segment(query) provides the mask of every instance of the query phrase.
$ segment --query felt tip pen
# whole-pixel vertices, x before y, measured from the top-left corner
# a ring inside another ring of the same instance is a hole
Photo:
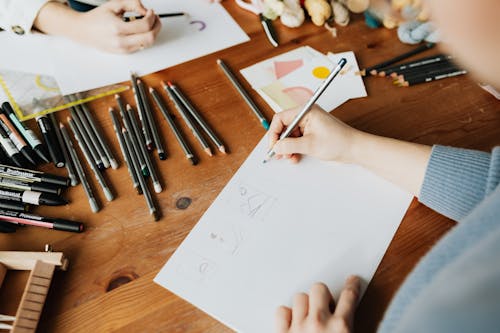
[[[28,164],[28,162],[20,152],[8,136],[8,135],[1,125],[0,127],[0,144],[5,151],[8,156],[12,161],[15,164],[20,167],[26,167]]]
[[[55,130],[52,125],[50,120],[45,116],[36,117],[37,124],[38,124],[44,139],[47,147],[48,147],[50,156],[56,167],[61,168],[65,166],[65,162],[63,156],[63,154],[56,135]]]
[[[68,202],[60,197],[54,194],[38,192],[39,191],[22,191],[14,190],[0,189],[0,200],[7,200],[21,203],[37,205],[58,206],[67,204]]]
[[[28,182],[44,182],[65,187],[69,187],[69,179],[65,177],[59,176],[38,171],[21,168],[10,166],[0,164],[0,177],[10,178],[17,179]]]
[[[38,138],[32,130],[23,125],[23,124],[17,117],[12,107],[9,102],[4,102],[2,105],[2,110],[7,114],[11,121],[18,130],[19,132],[38,155],[40,159],[47,163],[50,163],[50,158],[46,149],[42,142]]]
[[[0,199],[0,209],[11,210],[23,212],[28,212],[30,208],[29,204],[13,201]]]
[[[14,179],[8,178],[0,177],[0,188],[5,188],[26,191],[37,191],[54,194],[60,195],[61,191],[61,188],[53,184],[43,183],[28,183]]]
[[[17,131],[5,114],[0,114],[0,124],[7,133],[9,137],[26,159],[31,165],[35,166],[36,164],[35,160],[37,159],[34,152]]]
[[[42,217],[37,215],[18,212],[8,210],[0,209],[0,221],[14,224],[23,225],[28,225],[42,227],[56,230],[80,233],[84,230],[84,225],[80,222],[73,221],[57,218]]]

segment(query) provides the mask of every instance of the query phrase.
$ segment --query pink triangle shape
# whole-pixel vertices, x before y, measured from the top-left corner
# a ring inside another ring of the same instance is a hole
[[[274,63],[274,67],[276,78],[279,79],[284,76],[294,71],[299,68],[303,65],[303,60],[301,59],[297,59],[299,60],[283,61],[275,61]]]

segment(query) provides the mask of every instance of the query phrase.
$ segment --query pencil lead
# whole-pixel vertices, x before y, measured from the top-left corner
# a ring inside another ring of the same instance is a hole
[[[221,146],[217,149],[220,149],[218,150],[224,154],[228,154],[226,152],[226,150],[224,146]]]
[[[377,70],[373,69],[375,70],[371,70],[370,73],[372,76],[376,76],[377,74]]]
[[[213,154],[210,148],[208,147],[204,149],[205,153],[211,157],[213,156]]]

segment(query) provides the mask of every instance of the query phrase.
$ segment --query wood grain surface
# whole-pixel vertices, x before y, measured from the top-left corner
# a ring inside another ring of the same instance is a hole
[[[205,155],[190,134],[186,136],[200,159],[199,165],[191,166],[185,158],[172,133],[158,110],[154,114],[169,155],[167,161],[159,161],[156,154],[153,160],[160,172],[164,191],[155,197],[164,217],[158,222],[153,222],[148,214],[144,199],[135,192],[122,159],[120,169],[106,171],[105,176],[112,186],[117,198],[108,203],[92,177],[92,182],[103,208],[98,214],[91,213],[82,187],[70,188],[65,195],[72,203],[63,207],[40,207],[35,210],[37,214],[72,219],[86,223],[86,230],[82,235],[30,227],[22,228],[14,234],[0,234],[0,250],[41,251],[47,242],[70,259],[68,272],[56,272],[39,327],[39,332],[187,332],[222,333],[230,330],[204,313],[153,282],[154,277],[249,154],[265,132],[257,120],[216,65],[216,58],[223,58],[235,71],[300,46],[308,45],[322,52],[354,50],[361,68],[369,66],[414,48],[398,41],[395,31],[367,28],[361,16],[356,16],[346,28],[338,28],[338,37],[334,38],[326,30],[307,23],[298,29],[289,29],[275,22],[281,45],[275,49],[268,43],[257,17],[236,7],[232,0],[223,4],[250,37],[252,41],[143,77],[145,83],[161,91],[160,80],[172,80],[183,90],[223,140],[230,152],[227,156],[217,152],[213,158]],[[334,115],[356,128],[372,133],[425,144],[445,144],[488,151],[500,142],[500,103],[481,89],[469,75],[405,88],[395,88],[388,79],[366,78],[365,82],[369,97],[350,101],[333,111]],[[414,200],[411,205],[360,304],[355,322],[357,332],[374,332],[395,292],[418,261],[455,224]],[[23,273],[8,273],[0,295],[0,313],[13,314],[27,277]],[[115,104],[113,97],[98,100],[90,105],[116,155],[120,154],[107,109]],[[270,120],[273,112],[244,80],[245,86]],[[134,105],[132,91],[122,94],[125,100]],[[42,169],[64,175],[65,170],[57,170],[50,165]],[[57,117],[66,122],[67,111],[62,111]],[[182,125],[182,132],[189,133],[188,129]],[[173,114],[177,112],[169,102]],[[37,127],[31,121],[28,126]]]

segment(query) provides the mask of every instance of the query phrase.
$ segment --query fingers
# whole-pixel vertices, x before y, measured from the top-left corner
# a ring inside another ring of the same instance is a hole
[[[299,322],[303,321],[306,317],[308,313],[309,303],[309,298],[307,294],[303,293],[299,293],[294,296],[292,310],[292,322]]]
[[[276,154],[283,155],[302,154],[306,154],[310,153],[311,149],[310,137],[306,135],[298,138],[293,137],[289,137],[278,141],[274,146],[274,150]]]
[[[343,319],[351,328],[353,323],[354,315],[360,293],[360,281],[359,277],[355,276],[351,276],[346,280],[344,288],[341,293],[337,303],[335,311],[334,316]]]
[[[131,12],[135,12],[141,15],[145,15],[147,11],[146,9],[139,0],[113,0],[106,2],[104,5],[111,9],[114,13],[121,14],[128,11]]]
[[[141,19],[134,20],[129,22],[120,21],[118,28],[119,33],[124,35],[128,35],[148,32],[152,30],[158,18],[151,9],[148,9],[145,16]]]
[[[292,318],[292,311],[289,307],[281,306],[277,309],[275,317],[276,331],[278,333],[286,333],[290,327]]]
[[[147,32],[141,33],[133,34],[126,36],[121,37],[120,42],[119,48],[122,52],[127,53],[134,52],[152,46],[161,28],[160,20],[157,18],[152,30]]]
[[[326,318],[330,313],[330,304],[333,300],[333,297],[330,292],[328,288],[325,284],[321,283],[316,283],[311,287],[309,301],[309,314],[315,317],[320,321]]]

